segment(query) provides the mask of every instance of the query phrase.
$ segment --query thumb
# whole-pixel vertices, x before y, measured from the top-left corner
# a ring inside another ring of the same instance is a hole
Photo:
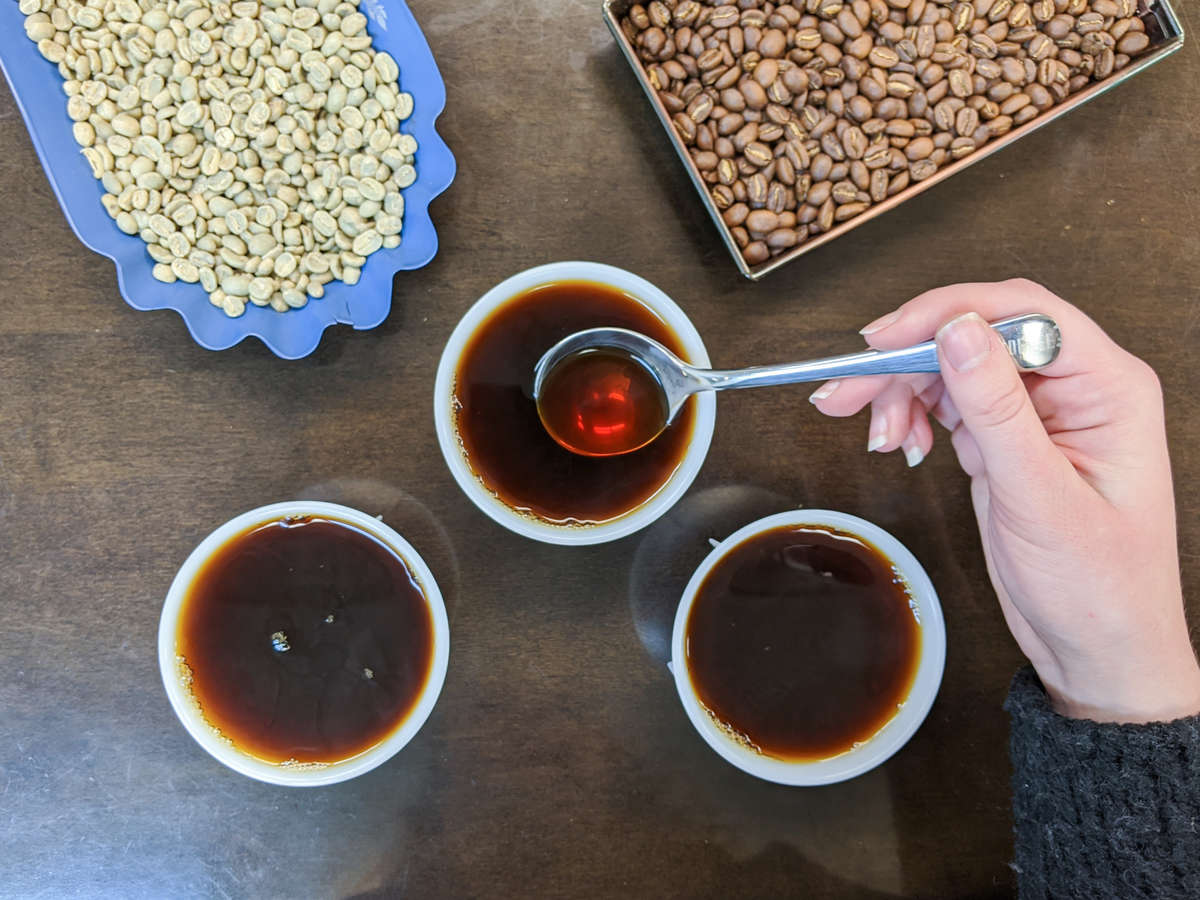
[[[1029,481],[1052,477],[1064,459],[1051,441],[1030,399],[1015,363],[1002,340],[978,314],[972,312],[954,318],[939,329],[936,336],[944,384],[966,427],[974,439],[989,479],[998,489],[1014,489],[1028,485]]]

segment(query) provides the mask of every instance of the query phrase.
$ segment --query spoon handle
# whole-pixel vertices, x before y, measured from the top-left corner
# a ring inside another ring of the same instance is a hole
[[[801,362],[733,370],[706,370],[692,369],[692,373],[714,390],[733,389],[827,380],[833,378],[869,375],[927,373],[941,371],[935,341],[927,342],[894,351],[867,351]],[[999,333],[1018,366],[1024,371],[1032,371],[1047,365],[1056,359],[1061,342],[1061,334],[1055,322],[1042,314],[1028,314],[991,323],[993,329]]]

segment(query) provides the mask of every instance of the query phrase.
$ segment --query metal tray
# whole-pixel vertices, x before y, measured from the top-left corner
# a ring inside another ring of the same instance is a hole
[[[825,244],[884,213],[1039,128],[1055,120],[1165,58],[1182,47],[1184,40],[1183,27],[1167,0],[1139,0],[1139,12],[1151,41],[1148,51],[1119,72],[1102,81],[1091,85],[1023,125],[965,157],[941,168],[926,180],[913,184],[885,201],[780,255],[754,266],[748,265],[713,200],[709,188],[672,124],[670,115],[650,83],[634,47],[620,27],[620,19],[633,4],[634,0],[604,0],[603,11],[605,21],[650,101],[718,231],[742,274],[750,280],[758,280],[789,262]]]

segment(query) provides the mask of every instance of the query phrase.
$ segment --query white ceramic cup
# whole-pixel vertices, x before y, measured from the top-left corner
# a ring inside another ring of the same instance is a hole
[[[391,758],[411,740],[431,713],[441,691],[447,670],[449,647],[449,627],[444,601],[432,573],[413,547],[385,523],[362,512],[336,504],[313,501],[292,501],[265,506],[237,516],[208,535],[191,553],[175,577],[164,603],[158,634],[158,653],[161,676],[172,707],[189,734],[219,762],[254,779],[280,785],[304,787],[326,785],[348,780],[372,770]],[[382,741],[353,758],[329,764],[287,766],[264,761],[245,753],[218,735],[213,726],[205,720],[195,698],[182,681],[176,643],[179,617],[186,595],[201,567],[230,539],[257,525],[297,516],[323,517],[351,524],[386,544],[404,561],[426,598],[433,626],[433,646],[430,670],[418,700],[404,721]]]
[[[697,395],[692,435],[683,460],[665,484],[650,498],[620,517],[593,525],[557,525],[517,511],[508,506],[481,482],[466,459],[455,425],[454,406],[455,374],[465,346],[494,311],[518,295],[538,285],[566,281],[587,281],[605,284],[632,295],[660,317],[679,340],[690,363],[709,368],[709,358],[698,332],[677,304],[653,284],[623,269],[591,262],[571,261],[544,265],[518,273],[492,288],[469,309],[452,333],[442,355],[436,375],[434,399],[436,429],[442,454],[459,486],[479,509],[509,530],[536,540],[559,545],[589,545],[615,540],[643,528],[662,516],[686,491],[701,468],[710,445],[715,421],[715,396],[711,391]]]
[[[727,761],[751,775],[784,785],[809,786],[829,784],[854,778],[882,764],[907,742],[924,720],[938,692],[944,668],[946,644],[944,619],[933,585],[916,559],[896,538],[874,524],[848,514],[826,510],[802,509],[766,517],[743,527],[717,545],[696,570],[685,589],[676,614],[672,638],[672,670],[678,694],[693,725],[708,744]],[[734,548],[755,535],[784,526],[809,526],[830,527],[866,540],[892,562],[909,589],[920,622],[921,638],[920,660],[909,694],[898,711],[875,735],[841,755],[817,761],[796,762],[767,757],[734,741],[715,724],[696,696],[688,671],[685,644],[687,619],[698,591],[711,570]]]

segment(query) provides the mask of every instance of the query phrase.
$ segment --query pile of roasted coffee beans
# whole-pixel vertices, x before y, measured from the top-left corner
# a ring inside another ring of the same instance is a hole
[[[708,0],[658,0],[631,6],[621,25],[640,56],[648,79],[669,112],[748,264],[756,265],[850,219],[1040,114],[1090,83],[1123,68],[1150,44],[1134,0],[817,0],[714,2]]]

